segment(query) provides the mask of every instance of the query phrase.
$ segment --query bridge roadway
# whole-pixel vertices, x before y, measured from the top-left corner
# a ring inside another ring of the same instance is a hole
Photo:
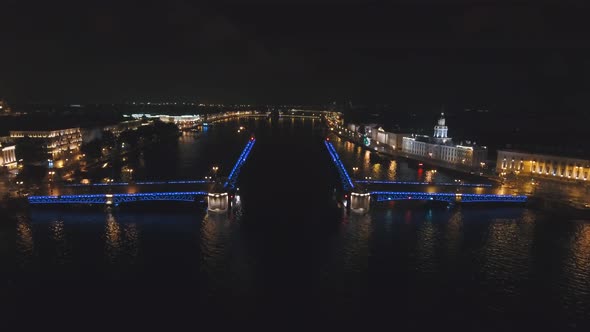
[[[48,195],[60,196],[63,195],[95,195],[118,194],[162,193],[165,192],[191,192],[202,191],[207,192],[211,191],[216,182],[205,180],[185,180],[183,181],[144,181],[138,182],[100,183],[85,185],[65,185],[49,187]]]
[[[496,187],[472,186],[463,186],[459,185],[455,186],[442,184],[432,183],[422,185],[414,184],[411,182],[402,182],[394,184],[375,184],[359,183],[353,180],[356,189],[370,192],[393,191],[435,193],[454,193],[477,194],[502,194],[501,189]]]
[[[450,203],[481,203],[485,202],[518,203],[523,203],[527,201],[527,196],[521,195],[507,195],[502,192],[503,188],[495,188],[489,184],[451,183],[439,183],[411,182],[380,180],[370,180],[354,181],[349,174],[328,136],[324,143],[340,176],[341,183],[345,193],[346,206],[353,211],[362,213],[368,211],[372,199],[377,202],[397,200],[413,200],[440,201]]]
[[[250,111],[244,111],[246,112],[227,113],[223,113],[216,115],[209,115],[207,118],[207,123],[214,123],[237,118],[259,118],[271,116],[272,112],[254,113]],[[318,110],[314,111],[310,110],[292,110],[288,111],[285,111],[278,115],[282,118],[293,118],[316,119],[321,119],[322,115],[325,115],[335,113],[331,111],[324,111]]]
[[[29,196],[28,200],[30,204],[102,204],[118,206],[119,204],[124,203],[147,201],[172,201],[193,202],[204,201],[210,196],[219,195],[226,190],[218,190],[220,188],[224,189],[222,181],[185,180],[183,181],[148,181],[133,183],[100,183],[88,185],[64,185],[50,188],[49,195],[41,196]]]
[[[176,181],[153,181],[130,183],[112,183],[102,184],[61,186],[54,188],[50,188],[50,194],[46,196],[30,196],[28,201],[32,204],[71,204],[75,203],[116,205],[126,202],[167,200],[176,201],[195,201],[201,196],[207,196],[210,210],[219,211],[227,211],[229,192],[235,190],[238,176],[252,149],[256,140],[251,137],[235,164],[226,180],[215,182],[198,180]],[[379,180],[372,180],[354,181],[349,175],[332,143],[327,138],[324,143],[329,154],[338,171],[347,201],[347,205],[353,210],[364,212],[368,211],[372,196],[374,201],[405,200],[433,200],[451,203],[489,202],[505,202],[519,203],[526,202],[527,197],[520,195],[506,195],[488,184],[450,183],[432,183]]]
[[[210,194],[204,191],[198,192],[160,192],[125,194],[86,194],[51,196],[29,196],[29,204],[89,204],[112,205],[117,206],[122,203],[149,201],[173,201],[196,202],[199,197],[207,198]]]
[[[207,198],[208,210],[216,212],[227,211],[230,204],[229,198],[231,192],[235,190],[241,168],[245,163],[256,141],[252,136],[248,141],[226,179],[219,178],[215,181],[198,180],[144,181],[132,183],[122,182],[115,183],[77,184],[48,187],[48,195],[38,196],[28,196],[29,204],[103,204],[116,206],[122,203],[145,201],[175,201],[194,202],[203,197]]]

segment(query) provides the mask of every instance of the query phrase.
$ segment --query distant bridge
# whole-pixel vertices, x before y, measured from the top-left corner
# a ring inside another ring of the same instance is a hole
[[[223,113],[207,116],[207,120],[203,123],[213,123],[235,118],[255,118],[266,117],[270,116],[274,112],[262,112],[258,113],[249,111],[239,112]],[[316,119],[320,119],[324,115],[334,113],[333,111],[323,110],[304,110],[292,109],[288,110],[282,111],[278,113],[279,117],[288,118],[297,118]]]

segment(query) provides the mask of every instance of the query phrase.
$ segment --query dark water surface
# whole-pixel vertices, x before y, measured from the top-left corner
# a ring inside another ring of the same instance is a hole
[[[319,121],[283,119],[279,121],[253,120],[229,121],[211,129],[201,138],[182,137],[176,147],[161,147],[146,153],[140,173],[149,178],[200,178],[213,163],[228,172],[251,131],[256,133],[257,142],[239,180],[242,206],[230,215],[209,215],[201,208],[169,205],[147,211],[125,208],[110,211],[70,209],[34,210],[13,214],[4,213],[0,234],[6,290],[22,325],[45,322],[60,325],[82,320],[87,324],[121,321],[134,328],[155,324],[162,329],[181,323],[197,330],[210,323],[223,329],[227,324],[281,330],[291,327],[301,329],[350,327],[359,330],[378,328],[388,330],[430,329],[481,330],[586,329],[590,311],[590,221],[565,219],[520,207],[462,207],[454,209],[428,205],[391,203],[373,208],[369,215],[346,215],[332,200],[339,177],[322,142],[325,134]],[[428,175],[400,160],[374,165],[361,149],[339,141],[334,142],[345,163],[359,164],[359,175],[385,179],[450,181],[456,176],[439,171]],[[236,133],[240,124],[248,128],[246,135]]]

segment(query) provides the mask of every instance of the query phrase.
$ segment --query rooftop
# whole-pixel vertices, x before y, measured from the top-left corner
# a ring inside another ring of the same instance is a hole
[[[498,151],[503,151],[516,153],[529,154],[534,154],[541,155],[558,158],[567,158],[585,160],[590,160],[589,155],[580,150],[581,151],[572,151],[557,149],[549,147],[545,147],[543,148],[539,147],[539,148],[522,149],[502,148],[498,149]]]

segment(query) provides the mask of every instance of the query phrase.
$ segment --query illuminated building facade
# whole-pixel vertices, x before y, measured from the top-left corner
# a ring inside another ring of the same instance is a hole
[[[410,134],[399,133],[387,132],[383,128],[379,127],[376,129],[371,129],[370,134],[371,139],[381,144],[388,145],[394,150],[402,150],[403,138],[408,136],[409,138]]]
[[[10,137],[13,139],[23,138],[27,137],[33,139],[37,139],[44,144],[44,148],[46,148],[48,153],[54,158],[58,157],[65,153],[79,151],[82,141],[82,137],[80,128],[70,128],[65,129],[46,131],[10,131]]]
[[[162,115],[140,114],[132,114],[131,117],[139,120],[144,119],[158,119],[163,122],[168,123],[173,123],[179,127],[179,129],[185,129],[194,127],[198,125],[202,119],[201,115]]]
[[[520,176],[553,178],[557,180],[568,181],[587,181],[590,169],[590,160],[575,158],[571,158],[551,155],[509,150],[498,150],[497,158],[496,171],[502,175],[515,174]]]
[[[11,109],[6,102],[2,99],[0,99],[0,115],[7,115],[11,113]]]
[[[465,167],[472,169],[480,169],[484,167],[487,159],[487,148],[484,146],[479,146],[473,143],[469,142],[465,144],[457,145],[453,144],[452,138],[448,137],[448,128],[445,122],[444,113],[442,113],[434,129],[434,134],[432,137],[423,135],[414,135],[410,137],[402,137],[402,151],[406,154],[434,160]]]
[[[17,167],[17,165],[16,150],[15,145],[2,145],[0,142],[0,168],[6,167],[7,168],[12,169]]]
[[[351,132],[355,133],[359,135],[364,135],[374,142],[387,146],[390,146],[392,150],[401,150],[402,146],[403,138],[411,136],[410,134],[404,133],[397,133],[385,131],[383,128],[375,124],[357,125],[358,124],[349,123],[345,129]]]

